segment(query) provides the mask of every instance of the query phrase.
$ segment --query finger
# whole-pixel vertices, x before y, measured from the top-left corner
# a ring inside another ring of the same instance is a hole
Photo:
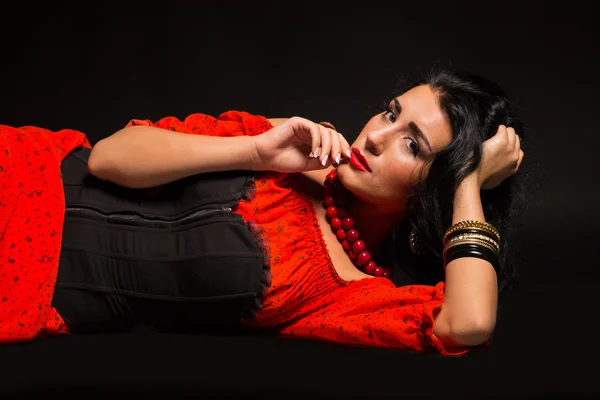
[[[350,158],[351,156],[351,149],[350,151],[351,146],[350,145],[346,139],[342,134],[338,132],[339,139],[341,144],[341,150],[342,156],[345,157]]]
[[[523,150],[519,150],[519,157],[517,163],[517,169],[520,168],[521,165],[524,157],[524,153]]]
[[[323,126],[331,129],[335,131],[336,130],[335,126],[331,123],[326,121],[322,121],[318,123]]]
[[[516,138],[516,143],[515,145],[516,149],[520,150],[521,148],[521,139],[519,135],[517,133]]]
[[[340,136],[335,130],[329,129],[330,136],[331,140],[331,148],[330,159],[332,163],[339,164],[341,160],[341,145],[339,136]]]
[[[319,125],[314,124],[309,122],[310,125],[309,130],[310,128],[311,140],[311,151],[308,157],[317,158],[319,155],[321,143],[321,134],[320,130]]]
[[[497,135],[506,135],[507,131],[507,127],[505,125],[501,124],[498,127],[496,134]]]
[[[321,138],[321,151],[319,155],[321,163],[324,167],[330,159],[331,143],[331,134],[329,129],[320,125],[316,125],[319,127]]]
[[[502,125],[499,125],[497,130],[495,134],[490,138],[489,139],[489,144],[494,143],[498,143],[498,145],[502,146],[502,143],[506,143],[507,139],[508,141],[508,136],[507,129],[505,125],[501,124]]]
[[[508,127],[506,129],[507,131],[507,135],[509,140],[509,144],[510,144],[514,145],[516,142],[518,136],[517,136],[515,131],[514,128],[510,127]]]

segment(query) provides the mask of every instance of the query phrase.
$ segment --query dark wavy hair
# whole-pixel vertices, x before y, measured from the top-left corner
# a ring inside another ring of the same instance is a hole
[[[416,283],[433,284],[444,280],[442,253],[442,240],[445,230],[451,225],[454,193],[461,181],[478,167],[481,160],[483,142],[495,134],[500,124],[514,128],[521,140],[521,148],[526,152],[526,142],[525,126],[517,115],[517,106],[496,83],[474,74],[435,67],[405,81],[399,81],[398,89],[392,94],[394,98],[419,85],[428,85],[437,93],[440,106],[452,128],[452,139],[449,145],[431,156],[425,163],[430,167],[427,175],[422,174],[420,183],[408,200],[408,216],[389,237],[388,248],[393,254],[394,276],[403,276],[396,273],[399,268]],[[481,191],[481,199],[486,220],[498,229],[502,238],[498,274],[499,292],[517,284],[517,264],[508,239],[511,235],[516,217],[526,208],[528,188],[525,157],[517,173],[506,179],[496,188]],[[425,253],[417,256],[410,250],[408,237],[413,228]]]

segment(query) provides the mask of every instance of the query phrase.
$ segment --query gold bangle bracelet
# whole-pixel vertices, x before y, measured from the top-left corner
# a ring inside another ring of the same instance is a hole
[[[468,220],[464,221],[461,221],[453,225],[445,231],[444,238],[459,230],[468,229],[475,229],[484,231],[496,237],[496,238],[499,243],[501,238],[497,229],[492,225],[484,221]]]
[[[499,237],[500,235],[497,229],[492,225],[484,221],[472,220],[464,220],[466,221],[461,221],[453,225],[446,230],[446,234],[450,233],[459,229],[465,229],[476,228],[485,230],[490,232]]]
[[[493,243],[499,247],[501,241],[493,239],[493,238],[489,236],[495,236],[489,232],[477,229],[470,228],[469,230],[457,230],[444,237],[442,243],[444,247],[449,241],[458,237],[479,237],[483,240],[487,240]],[[474,230],[481,232],[477,233],[472,232]],[[484,236],[487,239],[483,239]]]
[[[447,232],[457,229],[464,228],[470,228],[475,227],[483,229],[489,230],[495,234],[495,235],[499,236],[499,232],[494,226],[489,223],[485,221],[477,220],[464,220],[456,223],[449,228],[448,228]]]
[[[499,243],[494,240],[488,236],[483,234],[471,233],[461,233],[449,239],[444,241],[443,245],[445,246],[450,243],[452,243],[458,240],[467,239],[476,239],[484,241],[492,245],[496,248],[499,253],[500,250]]]

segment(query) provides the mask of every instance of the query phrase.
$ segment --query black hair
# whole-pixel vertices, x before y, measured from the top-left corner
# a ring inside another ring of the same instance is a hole
[[[517,106],[496,83],[475,74],[434,67],[407,81],[399,81],[398,89],[392,95],[396,97],[416,86],[429,85],[438,96],[438,101],[450,124],[452,132],[452,139],[449,145],[432,155],[425,165],[429,166],[427,175],[423,176],[418,186],[408,199],[407,217],[393,233],[388,241],[389,249],[393,252],[394,276],[399,268],[417,283],[434,284],[443,280],[442,240],[446,229],[451,225],[455,190],[463,179],[477,168],[481,160],[483,142],[494,135],[501,124],[514,128],[521,141],[521,150],[526,151],[526,137],[525,126],[517,114]],[[481,198],[486,221],[495,226],[501,235],[499,268],[497,272],[499,291],[516,286],[518,274],[517,263],[509,243],[516,219],[526,207],[529,184],[525,157],[517,173],[507,178],[496,188],[481,191]],[[414,255],[409,248],[409,235],[413,228],[424,251],[422,255]]]

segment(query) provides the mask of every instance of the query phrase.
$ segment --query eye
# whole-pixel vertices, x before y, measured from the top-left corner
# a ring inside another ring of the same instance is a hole
[[[388,108],[384,111],[383,116],[383,117],[393,123],[395,122],[397,117],[395,111],[390,108]]]
[[[412,152],[415,157],[419,154],[420,148],[420,147],[417,141],[411,138],[407,138],[408,142],[408,144],[407,146],[411,152]]]

